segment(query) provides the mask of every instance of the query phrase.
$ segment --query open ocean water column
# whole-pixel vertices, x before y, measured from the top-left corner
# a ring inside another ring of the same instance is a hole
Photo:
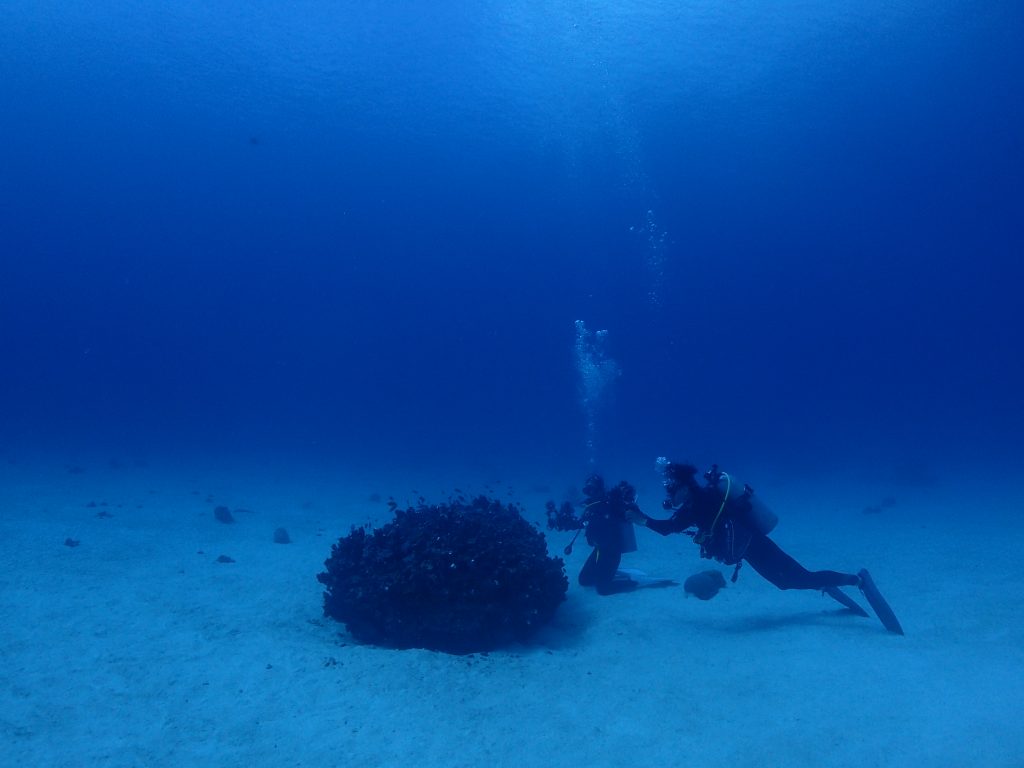
[[[607,403],[610,385],[620,374],[620,370],[616,362],[607,356],[604,349],[604,342],[608,334],[608,330],[589,331],[583,320],[575,320],[576,337],[574,349],[577,369],[580,377],[580,402],[586,421],[586,446],[588,463],[592,466],[596,464],[597,442],[597,420],[599,412]]]

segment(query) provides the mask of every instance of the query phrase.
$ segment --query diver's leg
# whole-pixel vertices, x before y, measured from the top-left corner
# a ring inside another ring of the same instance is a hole
[[[587,587],[594,586],[597,582],[597,572],[598,550],[594,548],[585,562],[578,576],[578,583],[582,586]]]
[[[858,585],[861,581],[857,575],[828,570],[816,571],[808,571],[767,537],[761,534],[754,534],[744,555],[744,559],[762,576],[780,589],[805,589],[826,590],[833,587]]]
[[[624,592],[631,591],[637,588],[637,582],[627,579],[615,578],[621,561],[621,552],[616,548],[610,547],[595,549],[596,561],[596,587],[598,594],[607,595]]]

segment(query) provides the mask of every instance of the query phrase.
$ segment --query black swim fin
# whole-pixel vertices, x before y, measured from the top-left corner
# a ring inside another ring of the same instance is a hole
[[[854,600],[847,595],[838,587],[831,587],[824,590],[826,594],[841,604],[853,613],[859,616],[865,617],[869,617],[869,614]]]
[[[636,585],[635,588],[643,588],[677,586],[678,582],[674,580],[666,578],[651,577],[642,571],[636,569],[624,568],[620,568],[616,572],[613,582],[631,582]]]
[[[861,569],[858,574],[860,581],[859,587],[883,625],[889,631],[901,635],[905,634],[898,620],[887,602],[879,591],[872,578],[866,569]]]

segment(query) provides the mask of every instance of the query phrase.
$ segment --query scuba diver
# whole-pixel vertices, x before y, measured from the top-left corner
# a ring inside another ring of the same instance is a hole
[[[593,549],[583,566],[578,577],[579,585],[586,587],[593,586],[601,596],[631,591],[640,587],[670,586],[677,583],[669,579],[652,578],[637,570],[619,568],[622,554],[636,551],[636,537],[630,516],[645,517],[636,502],[636,490],[624,480],[608,490],[601,475],[594,474],[587,478],[583,487],[584,503],[583,515],[577,517],[571,503],[567,501],[557,511],[554,502],[550,501],[546,504],[548,527],[558,530],[575,530],[576,534],[564,552],[569,555],[580,532],[584,531],[587,542]]]
[[[704,484],[698,483],[696,466],[671,462],[659,457],[658,465],[663,474],[667,497],[662,506],[674,514],[668,519],[651,518],[634,506],[629,510],[628,519],[662,535],[681,532],[691,536],[700,549],[700,556],[735,566],[731,581],[736,582],[741,564],[746,561],[763,577],[780,589],[808,589],[821,590],[856,614],[869,616],[860,605],[842,591],[841,586],[855,586],[860,589],[887,630],[900,635],[904,634],[899,622],[865,568],[855,574],[828,570],[808,571],[767,536],[777,524],[778,518],[755,497],[750,485],[741,485],[715,465],[704,474]]]

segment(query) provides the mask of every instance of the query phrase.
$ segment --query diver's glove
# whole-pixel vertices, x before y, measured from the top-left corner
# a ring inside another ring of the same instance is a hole
[[[646,526],[648,518],[646,514],[636,507],[630,507],[625,510],[624,516],[627,521],[640,526]]]

